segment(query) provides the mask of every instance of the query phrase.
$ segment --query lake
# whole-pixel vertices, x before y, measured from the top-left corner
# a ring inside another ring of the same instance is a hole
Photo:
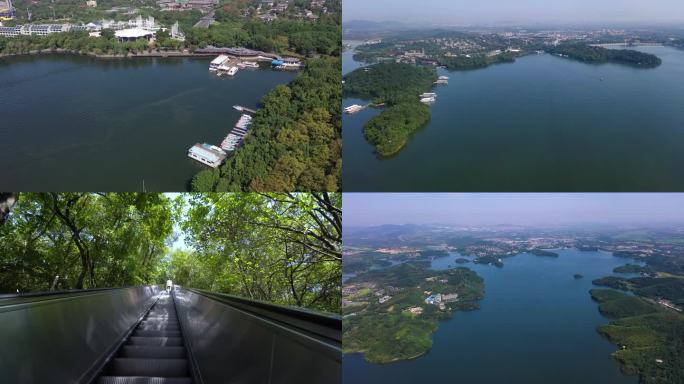
[[[614,257],[608,252],[583,252],[573,249],[557,250],[561,257],[555,258],[521,254],[504,260],[504,268],[470,263],[463,265],[477,272],[485,280],[485,298],[480,301],[481,309],[470,312],[455,312],[453,318],[439,323],[439,328],[433,336],[433,348],[428,354],[413,360],[381,365],[366,363],[360,354],[345,355],[343,359],[343,383],[440,383],[455,382],[485,384],[518,383],[535,384],[636,384],[638,379],[620,373],[619,364],[611,359],[610,354],[617,349],[595,331],[597,327],[610,321],[599,313],[597,303],[593,302],[588,292],[592,287],[591,280],[613,274],[611,269],[627,263],[627,259]],[[454,263],[459,254],[433,260],[433,268],[440,269],[462,265]],[[582,279],[572,277],[577,273],[584,275]]]
[[[612,64],[596,65],[586,64],[546,54],[525,56],[515,62],[472,71],[453,71],[439,70],[440,74],[450,76],[450,85],[436,87],[437,101],[432,107],[432,118],[429,124],[415,135],[397,156],[379,160],[363,136],[363,124],[381,111],[371,109],[343,117],[343,190],[348,191],[602,191],[680,191],[684,189],[684,74],[684,51],[662,46],[638,48],[662,58],[664,64],[654,69],[642,69]],[[353,51],[343,53],[343,71],[349,72],[359,65],[352,59]],[[345,99],[342,106],[368,101]]]
[[[141,191],[144,183],[147,191],[182,191],[189,188],[189,182],[195,173],[208,167],[187,158],[187,150],[197,142],[220,143],[237,121],[241,113],[231,107],[239,105],[255,108],[262,97],[277,85],[290,82],[297,74],[270,70],[240,70],[233,79],[216,77],[208,72],[209,59],[181,58],[100,60],[81,56],[59,55],[6,58],[0,60],[0,137],[0,190],[33,191]]]

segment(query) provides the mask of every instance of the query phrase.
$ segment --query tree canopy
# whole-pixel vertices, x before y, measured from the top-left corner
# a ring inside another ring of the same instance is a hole
[[[3,196],[2,205],[8,213],[0,224],[0,293],[112,287],[163,283],[167,278],[183,286],[200,288],[249,298],[339,313],[341,292],[341,194],[293,194],[219,193],[170,195],[151,193],[23,193]],[[12,207],[8,199],[17,201]]]

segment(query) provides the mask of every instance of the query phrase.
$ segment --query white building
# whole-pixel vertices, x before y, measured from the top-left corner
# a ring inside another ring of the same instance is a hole
[[[126,29],[120,30],[115,31],[115,36],[118,40],[122,42],[129,41],[134,41],[143,38],[149,40],[154,36],[155,32],[146,29],[140,28],[130,28]]]

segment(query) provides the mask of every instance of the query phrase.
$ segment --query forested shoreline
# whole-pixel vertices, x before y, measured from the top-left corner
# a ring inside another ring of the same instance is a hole
[[[192,190],[197,191],[335,191],[340,191],[342,162],[341,147],[341,66],[339,58],[329,57],[309,60],[304,71],[290,84],[278,86],[261,100],[262,106],[254,117],[251,131],[241,148],[218,169],[200,171],[192,181]]]

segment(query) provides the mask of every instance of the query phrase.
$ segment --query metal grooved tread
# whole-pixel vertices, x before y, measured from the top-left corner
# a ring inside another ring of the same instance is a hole
[[[128,339],[104,369],[97,382],[99,384],[192,384],[189,375],[189,367],[173,300],[170,295],[164,295],[153,306]]]

